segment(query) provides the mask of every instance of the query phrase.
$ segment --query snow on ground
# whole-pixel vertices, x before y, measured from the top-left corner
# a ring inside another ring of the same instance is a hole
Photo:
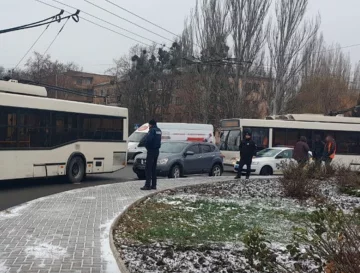
[[[9,267],[5,266],[5,261],[0,261],[0,273],[5,273],[9,271]]]
[[[37,245],[26,247],[25,251],[27,255],[32,256],[36,259],[56,259],[58,260],[68,256],[67,250],[64,248],[59,246],[55,246],[48,243],[42,243]]]
[[[190,273],[217,272],[228,273],[232,272],[247,273],[257,272],[248,268],[244,255],[244,245],[240,242],[223,242],[223,244],[213,244],[205,250],[194,247],[184,250],[175,250],[173,244],[164,242],[151,244],[131,243],[115,237],[118,248],[130,272],[186,272]],[[262,211],[284,211],[289,214],[294,213],[311,212],[316,208],[312,200],[302,202],[284,197],[277,180],[265,179],[253,180],[248,181],[224,182],[213,184],[198,185],[193,187],[170,190],[160,193],[155,198],[156,202],[172,205],[176,209],[191,210],[198,209],[191,206],[197,201],[214,202],[227,204],[232,203],[240,206],[245,213],[248,208],[259,213],[247,219],[252,220],[261,217]],[[360,207],[360,198],[348,196],[337,192],[335,185],[328,183],[321,186],[323,195],[346,211]],[[264,223],[268,232],[285,237],[290,236],[293,223],[285,219],[272,223]],[[277,260],[291,265],[292,263],[285,252],[286,243],[273,241],[270,246]],[[305,264],[307,268],[306,272],[315,272],[315,265]],[[241,215],[239,219],[245,219],[245,215]],[[246,213],[248,218],[251,213]]]
[[[104,273],[121,273],[117,264],[110,246],[109,239],[110,229],[112,225],[116,218],[115,216],[114,218],[110,220],[104,224],[100,225],[101,235],[101,255],[102,259],[107,263],[106,269]],[[125,210],[127,206],[126,206],[122,209]]]

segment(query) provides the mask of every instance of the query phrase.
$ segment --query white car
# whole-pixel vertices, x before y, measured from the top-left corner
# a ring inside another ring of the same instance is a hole
[[[272,148],[269,148],[259,151],[256,156],[252,161],[251,170],[251,174],[258,175],[266,175],[281,174],[282,172],[281,168],[282,164],[288,164],[291,162],[297,162],[292,158],[293,154],[293,148],[285,147],[276,147]],[[238,170],[238,161],[234,166],[234,171],[237,172]],[[246,172],[246,164],[243,168],[243,173]],[[311,152],[309,152],[309,157],[311,157]]]

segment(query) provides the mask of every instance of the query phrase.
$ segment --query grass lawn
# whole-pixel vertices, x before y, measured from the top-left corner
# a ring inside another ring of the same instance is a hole
[[[300,224],[307,213],[306,208],[297,207],[290,201],[278,199],[266,199],[232,200],[204,198],[195,198],[193,201],[186,198],[180,198],[175,195],[173,196],[159,197],[152,198],[130,210],[126,215],[122,222],[120,230],[125,238],[143,243],[163,241],[169,241],[177,245],[196,245],[210,243],[224,243],[229,242],[234,243],[242,241],[242,238],[245,233],[254,227],[259,227],[265,231],[268,235],[267,239],[280,243],[288,243],[291,238],[291,230],[292,226]]]

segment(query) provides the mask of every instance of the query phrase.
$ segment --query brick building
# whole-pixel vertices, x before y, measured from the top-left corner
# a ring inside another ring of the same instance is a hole
[[[176,87],[170,106],[164,111],[165,113],[163,119],[167,121],[182,122],[198,122],[197,117],[193,116],[188,104],[195,99],[199,99],[199,95],[196,90],[185,90],[181,79],[177,79]],[[269,92],[271,85],[271,79],[266,77],[249,77],[244,81],[239,82],[240,87],[242,87],[245,94],[245,98],[249,105],[252,105],[254,109],[258,114],[259,116],[263,117],[267,116],[269,111],[268,100]],[[229,79],[230,84],[233,80]],[[194,105],[193,103],[190,104]]]
[[[84,102],[100,104],[117,105],[119,104],[119,98],[116,94],[117,88],[115,82],[116,78],[113,76],[82,72],[80,71],[68,71],[61,74],[53,75],[45,79],[43,83],[66,89],[75,91],[77,92],[69,92],[47,88],[49,97]]]

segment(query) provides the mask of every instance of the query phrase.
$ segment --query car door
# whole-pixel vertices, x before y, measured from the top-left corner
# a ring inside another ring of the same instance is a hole
[[[276,169],[275,167],[274,170],[274,174],[278,174],[282,173],[282,169],[281,167],[285,165],[283,164],[288,164],[291,162],[293,154],[293,149],[286,149],[279,153],[275,158]]]
[[[192,144],[186,149],[185,153],[188,151],[190,151],[194,153],[193,155],[185,155],[184,162],[184,173],[186,174],[190,174],[201,173],[202,171],[202,166],[198,163],[200,162],[202,157],[199,144]]]
[[[215,158],[215,154],[212,150],[211,146],[206,144],[200,144],[201,152],[201,156],[202,156],[199,160],[199,164],[203,165],[202,166],[202,171],[205,173],[210,172],[214,158]]]

